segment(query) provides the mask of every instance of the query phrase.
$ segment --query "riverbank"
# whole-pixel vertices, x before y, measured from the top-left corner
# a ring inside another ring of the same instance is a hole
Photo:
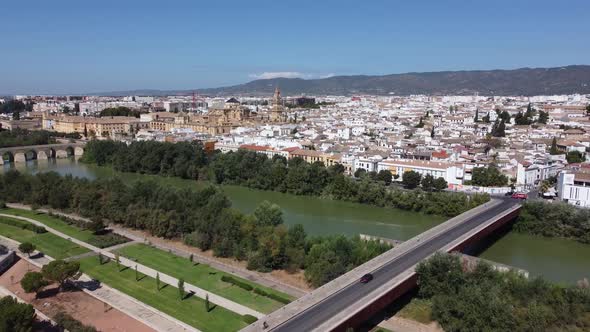
[[[444,218],[405,211],[375,207],[359,204],[335,201],[310,197],[262,191],[234,186],[220,186],[230,199],[233,207],[245,213],[251,213],[260,202],[266,200],[280,205],[286,225],[303,224],[309,235],[332,235],[341,234],[351,236],[366,234],[380,236],[404,241],[442,222]],[[574,241],[523,234],[512,231],[481,250],[480,257],[504,264],[521,268],[529,271],[532,277],[541,275],[554,282],[572,284],[581,279],[590,276],[590,267],[585,258],[590,256],[590,245],[582,244]],[[69,175],[90,179],[119,177],[125,181],[131,182],[143,179],[149,179],[165,185],[181,188],[192,188],[196,186],[195,181],[174,178],[117,172],[110,168],[81,164],[72,159],[58,160],[11,165],[19,171],[30,173],[54,171],[62,175]],[[4,170],[11,169],[6,164]]]

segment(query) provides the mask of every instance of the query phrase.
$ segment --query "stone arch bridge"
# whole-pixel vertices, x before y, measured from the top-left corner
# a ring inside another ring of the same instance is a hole
[[[67,158],[73,156],[83,156],[84,150],[85,142],[74,142],[70,143],[64,143],[41,145],[0,148],[0,165],[14,162],[15,163],[22,163],[31,160],[44,160],[56,158]]]

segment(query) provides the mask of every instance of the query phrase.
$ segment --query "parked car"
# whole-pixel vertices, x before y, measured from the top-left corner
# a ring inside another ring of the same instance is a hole
[[[364,283],[368,283],[369,282],[373,279],[373,275],[369,273],[364,275],[360,278],[360,282],[364,284]]]
[[[521,199],[526,200],[528,197],[529,196],[525,193],[514,193],[511,197],[515,199]]]

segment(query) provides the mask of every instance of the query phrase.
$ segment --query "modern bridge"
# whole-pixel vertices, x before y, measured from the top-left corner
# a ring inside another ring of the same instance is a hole
[[[66,158],[72,156],[83,156],[85,143],[84,141],[75,141],[77,142],[50,144],[44,145],[24,146],[0,148],[0,165],[13,162],[18,163],[26,162],[28,160],[45,160],[55,158]]]
[[[519,202],[511,199],[492,199],[491,201],[468,211],[406,241],[392,249],[270,314],[242,330],[247,332],[256,331],[342,331],[359,326],[402,295],[416,286],[417,278],[415,268],[421,261],[439,251],[444,252],[460,251],[482,239],[513,220],[518,215],[521,206]],[[371,273],[375,279],[365,284],[360,283],[359,279],[366,273]]]

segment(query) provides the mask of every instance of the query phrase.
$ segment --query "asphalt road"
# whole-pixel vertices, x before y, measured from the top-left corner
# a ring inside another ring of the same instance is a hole
[[[494,216],[519,203],[518,201],[510,199],[502,199],[503,203],[489,209],[475,216],[421,244],[413,250],[402,255],[384,265],[377,270],[372,272],[374,279],[365,285],[358,282],[352,284],[313,307],[301,313],[273,330],[274,331],[311,331],[338,313],[348,308],[356,303],[363,297],[391,279],[440,249],[465,233]]]

